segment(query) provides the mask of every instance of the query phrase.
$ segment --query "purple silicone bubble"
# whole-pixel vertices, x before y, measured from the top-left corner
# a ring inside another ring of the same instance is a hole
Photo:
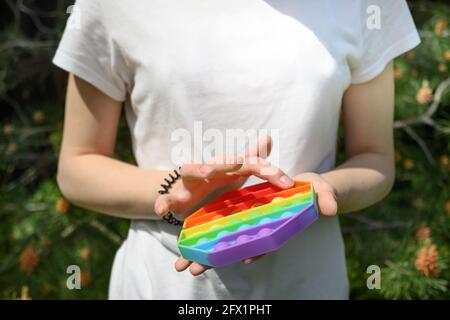
[[[260,238],[261,237],[267,236],[272,233],[273,230],[269,228],[264,228],[260,230],[259,230],[257,234]]]
[[[219,251],[225,249],[229,247],[229,244],[227,242],[223,241],[219,242],[214,246],[214,251]]]
[[[249,236],[244,234],[245,235],[240,235],[236,240],[236,244],[241,244],[249,241],[250,239],[250,237]]]

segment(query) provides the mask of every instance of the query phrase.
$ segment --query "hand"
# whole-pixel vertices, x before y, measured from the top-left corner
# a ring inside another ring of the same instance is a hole
[[[311,172],[307,172],[298,175],[293,178],[296,180],[304,180],[308,181],[312,183],[315,191],[317,203],[318,205],[319,213],[326,216],[332,216],[336,215],[338,210],[337,201],[337,193],[334,187],[329,183],[319,174]]]
[[[294,183],[292,179],[286,175],[283,171],[277,168],[261,157],[261,154],[270,155],[272,141],[270,137],[261,138],[254,146],[246,149],[243,155],[230,158],[223,158],[209,164],[188,164],[181,167],[181,179],[175,183],[169,194],[162,195],[158,197],[155,203],[155,212],[162,217],[170,211],[174,211],[181,212],[185,215],[206,201],[210,195],[238,188],[244,183],[249,176],[254,175],[267,181],[283,189],[292,187]],[[193,275],[199,275],[205,271],[210,267],[191,262],[181,257],[175,262],[175,267],[177,271],[183,271],[188,268]],[[260,256],[248,259],[243,263],[251,263],[260,257]]]
[[[294,180],[308,181],[312,183],[315,191],[319,214],[327,216],[332,216],[336,215],[338,210],[336,198],[337,193],[334,187],[329,183],[319,174],[311,172],[305,172],[294,177]],[[181,257],[176,261],[175,268],[179,271],[183,271],[189,267],[192,274],[195,275],[199,275],[208,269],[208,267],[195,263],[193,263]],[[259,256],[250,258],[242,261],[247,264],[252,263],[265,255],[261,255]]]

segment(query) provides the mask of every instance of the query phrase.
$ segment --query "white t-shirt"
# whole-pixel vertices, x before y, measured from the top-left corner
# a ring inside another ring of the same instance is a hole
[[[405,0],[265,0],[140,0],[130,1],[108,0],[78,0],[54,59],[56,65],[88,81],[113,98],[126,103],[126,113],[132,136],[134,153],[139,166],[148,169],[176,169],[172,153],[175,143],[171,134],[182,127],[194,136],[196,121],[201,121],[202,130],[251,129],[277,130],[277,165],[292,176],[306,171],[323,172],[334,168],[338,122],[343,92],[352,84],[367,82],[380,74],[390,60],[419,44],[420,40]],[[207,271],[204,275],[194,277],[188,272],[177,273],[173,266],[178,254],[176,238],[179,229],[162,221],[133,221],[127,238],[117,253],[112,270],[109,297],[113,299],[214,299],[218,298],[257,299],[273,298],[304,299],[347,299],[349,292],[343,242],[337,217],[323,217],[279,250],[250,265],[239,264]]]

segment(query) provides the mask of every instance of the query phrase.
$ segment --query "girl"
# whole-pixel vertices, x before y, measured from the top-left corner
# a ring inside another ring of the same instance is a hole
[[[57,179],[63,193],[72,203],[103,213],[132,220],[128,236],[116,255],[112,271],[109,294],[110,299],[347,299],[349,294],[343,243],[337,215],[371,206],[388,194],[394,181],[393,146],[393,123],[394,89],[392,59],[419,44],[419,38],[405,0],[347,0],[343,1],[244,0],[78,0],[54,58],[54,63],[69,73],[63,141]],[[180,258],[175,241],[180,228],[161,219],[173,210],[180,220],[213,195],[243,185],[258,182],[259,177],[283,188],[291,186],[293,178],[312,181],[317,192],[320,219],[278,251],[227,267],[207,270],[204,266]],[[199,120],[204,129],[276,130],[277,139],[263,138],[240,153],[225,153],[227,161],[208,163],[181,163],[181,176],[166,195],[158,195],[160,186],[181,160],[173,156],[172,134],[180,128],[189,131],[195,141],[194,126]],[[117,126],[123,108],[130,128],[137,166],[121,162],[113,158]],[[336,136],[341,110],[345,131],[346,162],[335,168]],[[278,151],[263,159],[272,147]]]

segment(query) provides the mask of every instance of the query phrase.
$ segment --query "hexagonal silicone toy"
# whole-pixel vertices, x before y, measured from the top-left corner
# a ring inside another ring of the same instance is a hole
[[[287,189],[281,189],[267,182],[262,183],[225,193],[191,215],[185,220],[178,241],[179,250],[184,258],[209,266],[220,267],[276,250],[286,243],[287,241],[310,225],[318,218],[314,189],[311,183],[303,181],[296,181],[294,187]]]

